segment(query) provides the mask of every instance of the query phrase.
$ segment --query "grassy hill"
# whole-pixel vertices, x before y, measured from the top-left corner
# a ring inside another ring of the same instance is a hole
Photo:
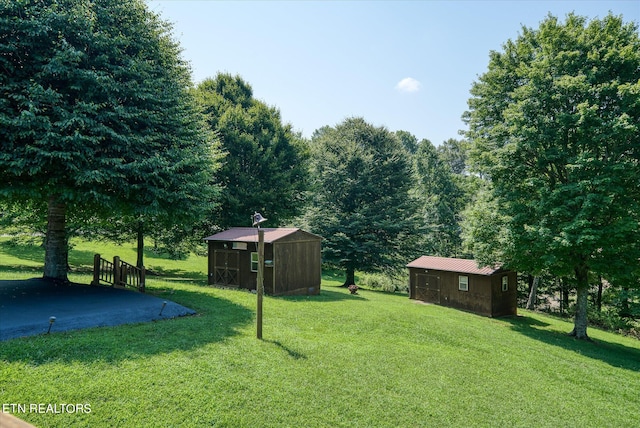
[[[91,412],[18,414],[22,418],[40,427],[204,427],[208,426],[249,427],[416,427],[420,426],[509,427],[640,427],[640,341],[590,328],[594,343],[579,342],[567,336],[571,323],[523,310],[516,318],[490,319],[455,310],[411,301],[404,295],[361,290],[358,295],[351,295],[334,281],[325,280],[319,297],[265,297],[263,341],[255,339],[255,294],[205,287],[206,259],[194,256],[180,262],[147,254],[147,265],[166,276],[149,278],[147,291],[197,310],[197,316],[144,324],[94,329],[0,342],[0,394],[3,403],[88,404]],[[7,245],[7,239],[0,241],[0,280],[40,276],[39,248]],[[95,250],[107,258],[117,254],[125,260],[135,261],[132,245],[119,247],[79,242],[71,253],[72,265],[80,270],[72,275],[72,281],[89,283],[90,258]]]

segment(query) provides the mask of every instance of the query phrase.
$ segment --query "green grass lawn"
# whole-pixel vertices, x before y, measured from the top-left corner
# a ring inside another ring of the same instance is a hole
[[[168,276],[148,278],[148,291],[196,310],[198,315],[174,320],[56,334],[0,342],[0,395],[2,403],[89,404],[91,413],[55,414],[26,413],[16,415],[40,427],[298,427],[476,427],[640,427],[640,341],[591,328],[589,332],[595,343],[577,341],[565,335],[573,326],[565,321],[522,310],[518,318],[490,319],[451,309],[409,301],[406,295],[361,290],[357,296],[338,286],[339,278],[327,275],[320,296],[264,298],[263,340],[255,339],[255,294],[206,287],[206,259],[194,256],[181,262],[147,255],[148,266]],[[7,246],[6,240],[0,241],[0,279],[40,277],[41,260],[37,249]],[[77,243],[71,255],[74,267],[86,265],[96,250],[108,259],[117,253],[125,260],[136,261],[132,245],[119,248],[105,244]],[[81,270],[71,280],[88,283],[90,274]]]

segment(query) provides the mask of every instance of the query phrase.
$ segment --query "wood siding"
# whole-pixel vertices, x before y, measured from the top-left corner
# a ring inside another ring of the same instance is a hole
[[[264,289],[266,294],[274,295],[311,294],[319,294],[321,279],[321,238],[303,231],[298,231],[270,243],[265,242],[265,250]],[[215,241],[208,241],[209,254],[208,259],[208,284],[218,286],[252,290],[257,289],[257,272],[251,272],[251,252],[257,252],[257,242],[246,242],[246,249],[233,249],[233,242]]]
[[[309,241],[289,242],[279,242],[274,243],[274,256],[273,277],[274,289],[272,294],[318,294],[320,290],[321,274],[321,248],[320,241],[316,240],[315,241],[307,240]]]
[[[410,298],[440,305],[464,310],[486,316],[494,317],[509,315],[515,315],[517,311],[516,273],[511,271],[499,271],[492,275],[480,275],[456,272],[440,271],[430,269],[425,273],[425,269],[415,268],[410,268]],[[468,291],[459,290],[459,279],[460,275],[468,277]],[[505,275],[508,280],[508,287],[507,291],[502,291],[502,279]]]

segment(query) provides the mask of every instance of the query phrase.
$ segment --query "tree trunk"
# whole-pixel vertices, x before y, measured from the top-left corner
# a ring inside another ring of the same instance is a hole
[[[352,266],[347,266],[346,269],[346,278],[344,283],[341,287],[347,287],[350,285],[355,284],[355,268]]]
[[[52,279],[57,281],[68,282],[68,245],[65,226],[66,218],[66,204],[58,200],[55,196],[50,196],[48,203],[48,219],[46,236],[45,241],[45,255],[44,272],[43,277],[47,279]]]
[[[144,225],[142,221],[139,221],[137,227],[137,257],[136,266],[141,269],[144,265]]]
[[[574,321],[574,328],[570,334],[578,339],[590,340],[587,334],[587,316],[588,294],[588,267],[583,265],[575,268],[575,272],[577,281],[577,294],[576,311]]]
[[[537,291],[539,279],[539,276],[535,276],[532,284],[528,300],[526,307],[526,309],[530,310],[534,310],[535,306]]]

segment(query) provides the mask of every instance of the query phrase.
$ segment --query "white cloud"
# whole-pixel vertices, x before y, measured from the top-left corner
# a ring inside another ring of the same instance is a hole
[[[403,79],[396,84],[396,89],[401,92],[405,92],[410,93],[419,91],[421,88],[421,84],[418,80],[408,77]]]

